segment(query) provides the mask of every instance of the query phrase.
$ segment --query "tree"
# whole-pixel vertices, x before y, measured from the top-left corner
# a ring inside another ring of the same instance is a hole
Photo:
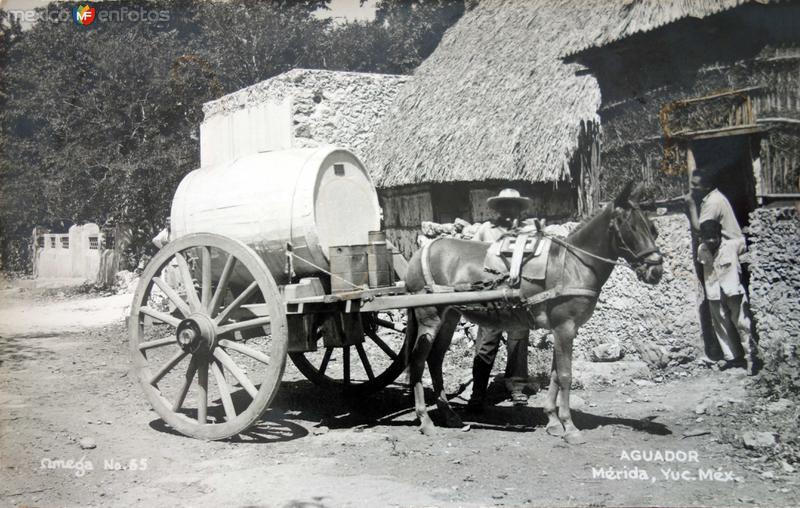
[[[203,103],[298,67],[389,73],[410,73],[434,47],[459,10],[461,2],[381,0],[376,22],[336,25],[312,14],[327,5],[329,0],[231,0],[225,3],[208,0],[125,0],[93,4],[97,10],[130,10],[167,11],[169,19],[100,21],[84,27],[55,19],[69,19],[70,4],[53,3],[47,8],[53,13],[24,32],[0,10],[0,206],[0,238],[3,268],[20,268],[24,263],[25,243],[33,226],[63,227],[80,222],[124,221],[134,226],[133,250],[142,254],[168,214],[172,196],[182,177],[199,165],[199,131]]]
[[[390,51],[392,62],[392,73],[409,73],[431,54],[438,44],[447,28],[451,26],[462,16],[465,9],[464,0],[377,0],[375,23],[385,27],[391,41]]]
[[[25,237],[34,225],[61,226],[74,222],[93,221],[102,223],[111,218],[131,222],[149,231],[153,222],[162,222],[171,195],[181,176],[196,166],[198,147],[196,131],[201,115],[201,103],[217,96],[221,90],[210,73],[194,60],[184,55],[177,31],[144,22],[107,22],[85,30],[63,22],[40,21],[12,47],[3,72],[9,90],[8,103],[0,117],[4,137],[0,218],[4,237]]]
[[[0,215],[0,267],[8,265],[2,260],[13,260],[13,264],[18,267],[27,254],[27,246],[23,240],[26,236],[25,231],[18,235],[18,228],[12,227],[13,231],[9,231],[9,226]],[[20,22],[5,11],[0,10],[0,69],[6,69],[9,63],[9,56],[14,46],[19,42],[22,32]],[[7,195],[15,190],[16,183],[4,176],[12,173],[12,167],[9,160],[5,157],[0,157],[0,203],[4,203]],[[11,89],[6,74],[0,71],[0,115],[8,109],[8,96]],[[0,154],[6,153],[13,141],[4,129],[0,129]]]
[[[201,53],[212,63],[226,92],[237,90],[298,67],[318,67],[329,21],[314,18],[307,3],[241,0],[234,0],[224,3],[205,3],[198,16],[199,37],[195,43],[201,48]]]

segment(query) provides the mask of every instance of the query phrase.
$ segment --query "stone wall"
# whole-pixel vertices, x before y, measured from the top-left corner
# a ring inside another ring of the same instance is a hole
[[[759,379],[780,395],[800,398],[800,322],[800,234],[800,214],[796,208],[762,208],[752,212],[749,228],[750,238],[750,300],[757,331],[760,339],[759,348],[765,364]]]
[[[299,69],[295,69],[205,104],[203,109],[205,117],[201,130],[201,159],[203,166],[241,156],[253,151],[315,146],[326,143],[338,145],[350,149],[363,159],[363,151],[381,118],[388,112],[400,86],[409,80],[409,76]],[[250,140],[255,134],[260,139]]]
[[[667,353],[667,361],[672,366],[688,363],[702,353],[702,342],[697,307],[699,285],[693,266],[688,220],[683,213],[653,217],[653,221],[659,233],[656,242],[664,257],[664,276],[658,285],[651,286],[639,281],[631,270],[617,266],[604,287],[592,318],[580,329],[576,344],[580,356],[588,359],[588,352],[595,346],[603,343],[618,342],[628,358],[642,356],[642,351],[652,351],[654,347]]]

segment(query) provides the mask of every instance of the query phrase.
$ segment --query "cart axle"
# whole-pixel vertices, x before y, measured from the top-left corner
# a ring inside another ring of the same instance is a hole
[[[214,348],[216,340],[216,330],[214,322],[205,315],[201,314],[192,314],[178,325],[176,332],[176,339],[178,344],[184,351],[194,353],[202,349],[210,352]]]

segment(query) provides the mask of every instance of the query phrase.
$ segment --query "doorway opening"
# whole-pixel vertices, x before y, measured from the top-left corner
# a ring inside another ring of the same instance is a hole
[[[757,207],[756,190],[756,184],[753,161],[758,158],[759,143],[757,136],[743,135],[737,135],[693,140],[691,146],[698,172],[710,176],[713,186],[725,195],[732,207],[740,226],[744,228],[749,222],[749,214]]]
[[[708,177],[713,187],[717,188],[729,201],[739,225],[744,229],[749,223],[749,214],[757,207],[755,161],[759,160],[759,139],[757,135],[748,134],[692,139],[690,148],[696,167],[695,172]],[[722,359],[722,351],[713,328],[708,301],[704,297],[698,304],[699,318],[706,356],[713,360]],[[703,270],[696,257],[699,239],[693,237],[693,252],[695,256],[695,269],[699,280],[702,285],[704,276]],[[741,280],[746,292],[749,288],[749,266],[743,263]]]

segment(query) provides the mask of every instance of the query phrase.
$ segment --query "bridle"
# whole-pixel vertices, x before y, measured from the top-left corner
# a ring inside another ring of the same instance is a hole
[[[631,247],[625,240],[620,227],[620,217],[616,216],[612,220],[608,228],[615,233],[612,238],[616,251],[624,253],[629,256],[629,262],[632,267],[638,268],[644,265],[649,265],[653,266],[662,264],[662,258],[657,247],[655,246],[655,242],[651,239],[652,247],[636,252]],[[643,222],[647,224],[647,220],[639,207],[631,203],[631,212],[639,215]],[[658,257],[654,259],[648,259],[653,253],[659,253]]]
[[[633,261],[628,261],[627,259],[623,262],[598,255],[576,246],[567,242],[563,239],[543,232],[543,236],[547,237],[574,254],[579,253],[608,264],[618,266],[623,266],[636,271],[645,266],[653,266],[662,264],[663,258],[659,255],[658,259],[652,260],[647,258],[654,253],[660,253],[653,240],[653,247],[637,252],[636,253],[624,239],[619,224],[619,216],[613,218],[609,226],[609,230],[614,232],[612,239],[615,251],[627,253]],[[647,222],[639,207],[631,203],[631,209],[638,213],[645,223]]]

